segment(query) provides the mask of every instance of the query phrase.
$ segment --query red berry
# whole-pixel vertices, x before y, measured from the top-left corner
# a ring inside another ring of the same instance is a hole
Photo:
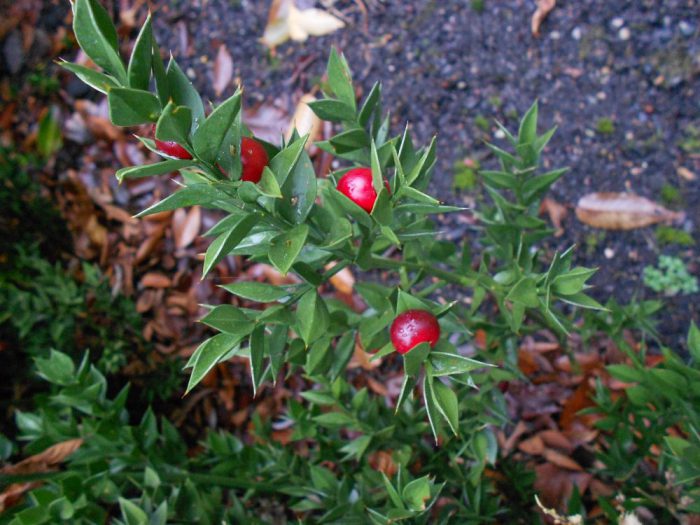
[[[409,310],[402,313],[396,317],[391,326],[390,331],[391,342],[400,354],[405,354],[418,345],[424,342],[428,342],[432,348],[440,338],[440,327],[436,317],[430,312],[423,310]]]
[[[176,158],[181,159],[187,160],[192,159],[192,155],[183,147],[175,141],[162,141],[155,138],[155,145],[158,150],[166,155]],[[153,129],[155,135],[155,126],[154,124]]]
[[[354,168],[345,173],[338,182],[336,189],[370,214],[377,198],[377,194],[373,186],[372,172],[370,168]],[[384,181],[385,185],[389,191],[388,181]]]
[[[263,171],[269,160],[267,153],[263,146],[257,140],[244,136],[241,140],[241,155],[242,173],[241,180],[256,183],[260,181]]]

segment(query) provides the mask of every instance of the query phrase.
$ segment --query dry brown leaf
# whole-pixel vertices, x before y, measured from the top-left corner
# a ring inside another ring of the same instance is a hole
[[[677,168],[677,174],[682,178],[688,181],[695,181],[697,177],[696,174],[689,169],[681,166]]]
[[[576,215],[581,222],[597,228],[616,230],[627,230],[644,227],[661,222],[667,222],[682,221],[685,217],[684,212],[674,212],[644,197],[630,193],[600,192],[586,195],[580,199],[576,208]]]
[[[179,249],[187,248],[196,238],[201,228],[201,210],[199,206],[193,206],[188,213],[182,208],[177,209],[172,216],[172,221],[173,233],[176,247]]]
[[[266,27],[261,40],[263,44],[272,49],[291,38],[295,41],[304,41],[310,36],[319,36],[331,33],[345,26],[344,22],[323,10],[314,8],[306,9],[299,9],[293,0],[273,0],[269,13]]]
[[[76,438],[58,443],[50,447],[39,453],[29,457],[13,465],[8,465],[0,469],[0,473],[5,474],[30,474],[43,471],[48,467],[53,467],[64,461],[70,455],[74,452],[83,444],[83,438]]]
[[[369,371],[381,365],[383,359],[379,358],[371,361],[372,354],[365,351],[358,338],[355,346],[353,355],[348,364],[349,369],[360,367],[365,370]]]
[[[584,469],[575,461],[569,457],[555,450],[551,449],[545,449],[542,454],[547,461],[560,467],[564,469],[582,472]]]
[[[523,441],[518,444],[518,449],[521,451],[530,455],[539,455],[543,453],[545,449],[544,443],[539,435],[536,435],[524,441]]]
[[[171,279],[165,275],[161,273],[157,272],[150,272],[145,274],[141,280],[141,286],[148,288],[169,288],[172,284]]]
[[[567,452],[573,451],[573,446],[566,436],[562,432],[555,430],[543,430],[538,434],[542,439],[547,446],[551,447],[555,447],[563,450]]]
[[[390,452],[380,450],[374,452],[369,455],[368,460],[370,467],[377,471],[383,472],[390,479],[396,474],[398,467],[393,458]]]
[[[544,198],[541,204],[539,212],[540,214],[547,213],[555,229],[554,237],[559,237],[564,234],[564,230],[562,224],[563,219],[567,216],[568,212],[567,208],[563,205],[550,198]]]
[[[220,96],[223,91],[227,88],[231,81],[233,76],[233,62],[232,57],[226,46],[222,43],[219,47],[214,64],[213,73],[213,85],[216,95]]]
[[[532,17],[531,24],[531,31],[533,35],[537,37],[540,36],[540,27],[542,23],[548,15],[554,8],[556,4],[556,0],[537,0],[537,8],[535,12]]]
[[[355,281],[355,279],[350,269],[346,267],[341,270],[330,278],[331,284],[342,294],[347,295],[351,295],[353,292]],[[330,268],[327,265],[326,269]]]
[[[304,94],[298,102],[288,128],[286,135],[288,141],[296,128],[300,136],[309,135],[308,139],[305,146],[308,149],[316,141],[320,138],[322,129],[322,122],[317,115],[313,112],[308,104],[316,100],[314,96],[310,94]]]
[[[289,120],[290,116],[287,109],[281,101],[276,101],[272,104],[266,103],[250,108],[245,108],[242,115],[243,121],[253,133],[257,137],[274,144],[280,143],[280,139],[286,132],[289,126]]]

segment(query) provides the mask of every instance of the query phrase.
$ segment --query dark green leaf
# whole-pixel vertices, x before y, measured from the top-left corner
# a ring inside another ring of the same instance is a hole
[[[160,103],[157,97],[151,93],[147,91],[125,88],[113,88],[108,92],[109,112],[111,121],[116,125],[121,126],[132,126],[157,121],[161,111]]]
[[[116,30],[108,13],[97,0],[75,0],[73,7],[74,18],[73,27],[76,38],[80,46],[95,63],[117,78],[121,84],[127,85],[127,74],[118,52],[118,44]]]
[[[250,363],[253,387],[255,396],[264,376],[264,357],[267,353],[267,345],[264,325],[258,325],[253,331],[250,338]]]
[[[171,58],[166,71],[167,84],[169,89],[169,96],[176,105],[184,105],[191,109],[193,118],[192,129],[194,131],[204,119],[205,112],[202,100],[190,81],[172,57]]]
[[[110,76],[99,72],[87,67],[77,64],[61,61],[58,65],[75,74],[81,80],[88,85],[104,94],[107,94],[109,90],[119,86],[116,80]]]
[[[239,334],[247,335],[253,328],[253,322],[236,306],[224,304],[214,308],[201,319],[201,322],[219,331],[231,334]]]
[[[153,37],[151,19],[151,15],[149,13],[144,24],[139,33],[134,45],[128,66],[128,74],[129,86],[136,89],[144,90],[148,90],[152,63],[152,47]]]
[[[190,160],[176,160],[167,160],[153,164],[141,166],[133,166],[119,169],[116,173],[117,180],[121,183],[124,179],[131,178],[140,178],[174,172],[182,168],[192,166],[193,162]]]
[[[277,203],[277,208],[280,214],[289,221],[298,224],[304,223],[316,200],[317,194],[317,181],[315,171],[308,154],[302,150],[297,162],[281,188],[282,200]]]
[[[455,435],[459,435],[459,404],[456,394],[448,387],[438,380],[434,380],[433,383],[434,400],[437,408],[448,424],[450,428]]]
[[[119,500],[119,504],[122,516],[126,525],[147,525],[148,521],[148,516],[146,512],[132,502],[124,498],[120,497]]]
[[[293,264],[296,260],[304,245],[309,231],[309,226],[305,224],[301,224],[288,231],[278,235],[271,240],[268,255],[270,262],[285,276]]]
[[[195,205],[206,205],[221,197],[219,191],[210,184],[195,184],[186,187],[172,194],[161,201],[151,206],[137,215],[137,217],[141,217],[157,213]]]
[[[345,371],[347,364],[352,357],[355,346],[355,331],[347,331],[337,342],[334,351],[334,358],[331,366],[330,375],[331,381],[334,381]]]
[[[300,298],[297,308],[297,321],[299,334],[306,344],[308,346],[324,334],[328,327],[330,320],[330,316],[324,300],[318,294],[315,289],[307,292]]]
[[[366,126],[374,110],[378,107],[378,103],[381,98],[381,85],[379,82],[375,82],[359,112],[358,121],[361,126]]]
[[[522,119],[519,127],[518,140],[519,145],[524,145],[533,143],[537,137],[538,106],[538,102],[535,102],[526,113]]]
[[[67,355],[52,349],[48,358],[36,358],[35,362],[39,375],[54,384],[65,386],[70,385],[76,382],[76,373],[74,364],[71,358]]]
[[[291,294],[283,288],[266,283],[258,282],[239,282],[241,281],[222,286],[222,288],[235,295],[242,298],[258,302],[265,303],[277,301]]]
[[[221,333],[203,342],[194,352],[188,364],[193,369],[187,386],[186,393],[192,390],[217,363],[241,342],[243,336],[225,333]]]
[[[356,106],[355,93],[352,83],[352,78],[350,70],[346,60],[344,56],[338,54],[335,48],[331,48],[327,69],[328,82],[335,96],[354,110]]]
[[[208,274],[210,270],[232,251],[248,234],[260,219],[258,215],[251,214],[245,217],[231,229],[222,234],[214,240],[206,251],[203,266],[203,278]]]
[[[330,142],[334,147],[346,150],[352,150],[364,148],[370,145],[369,137],[367,133],[364,129],[355,128],[343,132],[329,139]]]
[[[700,330],[695,323],[696,322],[691,322],[687,340],[689,352],[697,364],[700,363]]]
[[[433,368],[433,375],[437,377],[442,376],[466,373],[479,368],[487,367],[492,365],[455,354],[435,351],[430,354],[430,361]]]
[[[554,292],[560,295],[573,295],[577,294],[583,290],[586,282],[596,271],[595,269],[590,269],[582,267],[576,267],[568,272],[557,276],[552,282],[552,288]]]
[[[506,297],[506,299],[512,301],[512,302],[521,304],[527,307],[537,307],[539,303],[536,283],[534,279],[530,277],[523,277],[515,284]]]
[[[312,110],[320,119],[333,122],[354,121],[356,116],[355,109],[351,106],[338,100],[328,99],[324,99],[308,103],[308,105]]]
[[[322,426],[330,428],[340,428],[354,425],[354,420],[351,416],[338,412],[330,412],[328,413],[322,414],[313,418],[315,422]]]
[[[193,145],[196,155],[206,162],[213,164],[221,152],[227,133],[233,124],[240,109],[241,105],[241,93],[239,89],[234,94],[220,105],[214,109],[193,135]]]
[[[407,376],[416,376],[420,370],[423,363],[427,358],[431,349],[429,343],[425,342],[414,347],[405,354],[403,355],[404,361],[404,369]]]
[[[274,173],[280,186],[284,185],[287,178],[294,168],[304,151],[304,147],[308,139],[308,134],[295,140],[276,155],[270,161],[269,166]]]
[[[185,146],[191,150],[189,146],[189,138],[192,121],[192,112],[187,106],[177,105],[171,101],[166,105],[157,122],[155,135],[159,140],[168,141],[174,141],[181,145]]]

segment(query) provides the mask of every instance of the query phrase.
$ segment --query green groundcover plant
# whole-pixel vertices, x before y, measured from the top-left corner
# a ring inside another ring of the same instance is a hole
[[[139,217],[198,204],[226,215],[204,235],[213,238],[202,263],[205,277],[224,257],[237,254],[299,277],[299,284],[281,285],[241,281],[222,286],[231,294],[231,303],[210,306],[201,321],[219,332],[199,345],[187,364],[189,393],[216,365],[238,355],[249,358],[253,390],[296,374],[303,376],[309,389],[288,403],[283,424],[292,427],[291,443],[314,443],[303,451],[271,442],[272,423],[253,416],[255,445],[223,432],[208,432],[194,458],[172,425],[148,410],[137,424],[124,410],[128,388],[110,400],[103,374],[85,359],[78,365],[60,351],[36,360],[37,371],[53,385],[51,393],[37,401],[37,412],[17,412],[16,419],[28,455],[69,439],[83,438],[83,445],[70,457],[67,471],[51,475],[48,484],[32,491],[28,502],[7,515],[16,524],[68,522],[79,523],[231,523],[284,522],[292,516],[305,523],[484,522],[521,518],[518,508],[532,508],[532,479],[517,466],[503,464],[512,479],[508,491],[523,507],[502,508],[494,484],[483,477],[486,466],[496,462],[498,448],[493,428],[509,421],[499,382],[517,376],[517,342],[521,336],[547,327],[563,338],[573,329],[570,306],[603,311],[603,307],[585,293],[594,270],[572,266],[572,248],[545,261],[538,244],[552,232],[538,216],[541,199],[566,170],[541,171],[540,158],[555,129],[539,134],[537,103],[524,114],[516,134],[501,126],[507,145],[488,145],[500,163],[499,170],[478,172],[493,203],[478,212],[481,236],[456,243],[442,239],[430,217],[463,210],[437,201],[427,193],[436,158],[436,142],[417,148],[407,127],[394,136],[383,108],[379,82],[358,104],[348,63],[333,49],[330,54],[323,98],[309,105],[321,119],[333,123],[337,133],[316,146],[336,157],[344,167],[320,179],[305,149],[308,137],[295,134],[278,145],[256,139],[241,121],[242,90],[218,104],[206,104],[173,58],[164,63],[148,17],[125,64],[120,55],[116,31],[109,16],[96,0],[77,0],[73,3],[74,31],[79,45],[101,70],[63,62],[64,67],[107,96],[112,123],[122,126],[144,126],[153,132],[137,139],[163,159],[152,165],[125,167],[117,171],[118,180],[178,173],[179,190],[141,212]],[[379,357],[400,353],[405,378],[398,397],[390,402],[348,382],[346,367],[357,343]],[[325,293],[329,279],[348,266],[362,272],[354,289],[368,306],[361,313]],[[369,455],[389,449],[398,467],[392,477],[370,467]],[[479,328],[487,335],[486,345],[473,345],[472,333]],[[440,300],[449,287],[468,302]],[[10,457],[16,447],[5,439],[2,456]],[[33,480],[15,472],[4,483]],[[383,271],[392,284],[380,283],[374,276]],[[481,246],[480,259],[472,259],[472,244]]]

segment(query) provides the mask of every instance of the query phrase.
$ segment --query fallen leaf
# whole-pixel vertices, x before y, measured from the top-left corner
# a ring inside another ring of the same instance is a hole
[[[540,455],[544,452],[545,448],[544,443],[542,439],[539,435],[536,435],[524,441],[523,441],[518,444],[518,449],[521,451],[530,455]]]
[[[145,274],[141,280],[141,286],[148,288],[169,288],[172,284],[171,279],[165,275],[161,273],[155,272],[150,272]]]
[[[348,295],[352,294],[355,282],[355,279],[350,269],[346,267],[341,270],[330,278],[331,283],[341,294]]]
[[[316,141],[321,137],[322,122],[318,116],[312,111],[308,104],[316,100],[314,96],[310,94],[304,94],[297,104],[286,134],[286,139],[289,140],[295,130],[295,128],[300,136],[308,134],[309,138],[306,143],[307,150]]]
[[[538,496],[535,494],[535,500],[537,505],[543,514],[553,519],[554,523],[558,525],[582,525],[583,521],[582,516],[578,514],[565,516],[559,514],[556,510],[545,507],[541,502]]]
[[[223,91],[227,88],[230,83],[233,76],[233,62],[232,57],[227,48],[224,44],[219,46],[216,58],[214,63],[213,74],[214,78],[213,85],[216,95],[220,96]]]
[[[674,212],[644,197],[630,193],[601,192],[586,195],[580,199],[576,208],[576,215],[580,221],[596,228],[615,230],[627,230],[644,227],[661,222],[674,222],[682,221],[685,217],[684,212]]]
[[[562,220],[567,216],[568,212],[567,208],[563,205],[550,198],[544,198],[541,204],[539,212],[540,214],[547,213],[555,229],[554,237],[559,237],[564,234],[564,230],[562,226]]]
[[[29,474],[43,471],[45,468],[55,466],[62,462],[82,445],[84,439],[80,438],[70,439],[51,446],[39,453],[24,459],[13,465],[8,465],[0,469],[0,473],[5,474]]]
[[[584,469],[575,461],[566,455],[556,451],[552,449],[545,449],[542,454],[546,460],[555,465],[564,469],[582,472]]]
[[[261,40],[263,44],[272,49],[290,39],[301,42],[306,40],[310,36],[321,36],[331,33],[345,26],[344,22],[325,11],[317,8],[299,9],[293,0],[273,0],[268,17],[268,21]]]
[[[569,453],[573,450],[573,446],[566,436],[559,431],[555,430],[543,430],[538,434],[547,446],[552,447],[558,448],[565,451]]]
[[[245,108],[242,115],[244,124],[251,130],[255,136],[274,144],[279,144],[289,127],[290,117],[287,107],[286,109],[280,100],[273,103],[265,103],[259,104],[251,108]]]
[[[201,227],[201,210],[199,206],[193,206],[188,213],[182,208],[177,209],[172,216],[172,225],[175,244],[178,249],[182,249],[190,245],[196,239]]]
[[[531,24],[531,31],[533,35],[537,37],[540,36],[540,27],[542,23],[548,15],[554,8],[556,4],[556,0],[537,0],[537,8],[535,12],[532,17]]]
[[[696,174],[687,168],[682,166],[677,168],[677,174],[684,179],[688,181],[695,181],[697,177]]]
[[[373,452],[369,455],[368,460],[370,467],[377,471],[383,472],[390,479],[397,473],[398,468],[392,457],[391,453],[381,450]]]

